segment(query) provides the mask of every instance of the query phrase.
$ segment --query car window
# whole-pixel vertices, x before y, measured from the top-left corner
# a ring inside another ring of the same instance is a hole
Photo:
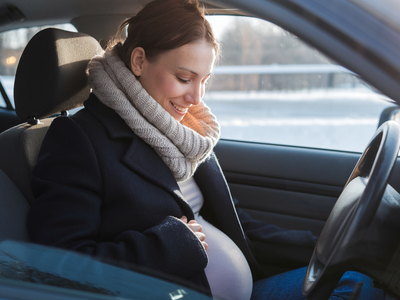
[[[10,287],[16,287],[17,291],[13,291],[13,296],[17,296],[18,289],[22,291],[17,299],[43,299],[49,292],[53,294],[54,298],[46,297],[46,299],[153,299],[177,300],[182,299],[211,300],[211,297],[190,288],[173,278],[168,277],[150,270],[133,266],[128,266],[124,262],[124,268],[119,267],[120,263],[107,261],[107,263],[96,260],[91,257],[74,252],[27,243],[12,241],[1,241],[0,246],[0,298],[6,297],[9,293]],[[8,288],[2,289],[3,285]]]
[[[339,65],[293,35],[273,24],[256,18],[233,16],[208,16],[209,20],[221,45],[221,54],[212,79],[207,89],[204,100],[218,118],[222,131],[222,138],[227,139],[340,150],[362,152],[375,131],[379,122],[380,116],[384,109],[394,105],[390,100],[372,88],[354,73]]]
[[[8,98],[11,103],[12,107],[14,107],[14,99],[13,94],[14,80],[19,60],[25,47],[32,36],[44,29],[49,27],[58,28],[71,31],[77,31],[73,25],[69,24],[59,24],[59,25],[23,28],[0,33],[0,81]],[[7,100],[4,98],[2,93],[0,93],[0,107],[7,107]]]

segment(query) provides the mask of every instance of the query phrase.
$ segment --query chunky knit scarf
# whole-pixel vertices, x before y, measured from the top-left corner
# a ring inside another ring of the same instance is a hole
[[[211,111],[202,101],[197,105],[191,106],[181,122],[176,121],[157,101],[150,96],[131,72],[114,52],[108,50],[101,56],[96,56],[89,62],[87,71],[89,84],[93,92],[101,102],[115,111],[137,135],[153,148],[172,172],[177,181],[184,181],[193,175],[198,165],[210,155],[220,136],[220,127]]]

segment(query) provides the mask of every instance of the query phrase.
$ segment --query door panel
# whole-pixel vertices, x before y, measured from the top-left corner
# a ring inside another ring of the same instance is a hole
[[[228,183],[233,197],[239,201],[238,207],[242,208],[255,218],[286,228],[292,229],[311,230],[315,235],[319,235],[328,216],[336,200],[339,196],[348,178],[360,157],[359,153],[346,152],[256,143],[225,140],[221,140],[216,147],[215,151]],[[400,191],[400,166],[398,162],[390,178],[390,183],[396,190]]]
[[[262,220],[279,226],[285,228],[289,228],[312,231],[314,235],[319,235],[328,216],[330,211],[336,200],[334,197],[318,196],[312,194],[292,192],[288,191],[268,188],[251,186],[234,184],[230,184],[231,191],[235,198],[239,200],[240,207],[250,214],[253,218]]]
[[[254,217],[285,228],[309,230],[318,235],[333,206],[355,165],[359,157],[357,153],[344,152],[274,145],[222,140],[217,145],[215,151],[230,187],[233,197],[239,201],[239,207],[244,209]]]

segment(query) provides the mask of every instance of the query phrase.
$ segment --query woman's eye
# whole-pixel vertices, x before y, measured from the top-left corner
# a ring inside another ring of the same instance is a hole
[[[177,77],[180,82],[185,83],[187,83],[191,80],[186,80],[179,77]]]

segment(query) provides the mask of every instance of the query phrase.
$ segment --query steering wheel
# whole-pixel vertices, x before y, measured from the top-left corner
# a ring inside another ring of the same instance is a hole
[[[400,195],[387,183],[391,174],[398,155],[400,143],[400,124],[394,121],[389,121],[379,127],[366,149],[357,163],[341,194],[333,208],[317,242],[303,283],[303,294],[307,299],[316,300],[328,299],[330,295],[344,273],[349,270],[357,271],[372,277],[378,282],[386,281],[385,288],[389,285],[394,273],[399,273],[399,262],[392,273],[388,274],[388,268],[398,253],[400,225]]]

